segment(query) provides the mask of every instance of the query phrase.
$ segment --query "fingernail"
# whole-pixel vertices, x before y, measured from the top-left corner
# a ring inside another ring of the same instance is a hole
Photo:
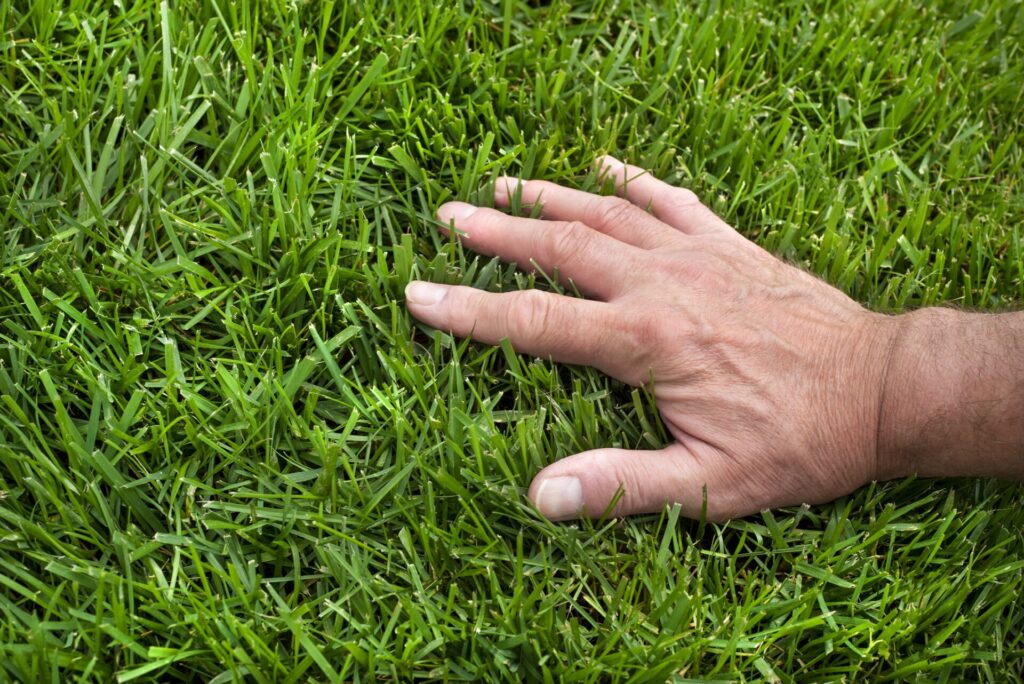
[[[446,295],[448,290],[447,286],[440,285],[423,281],[412,281],[405,287],[405,295],[407,303],[411,303],[420,306],[434,306],[441,302]]]
[[[578,478],[569,476],[557,476],[544,479],[539,485],[536,492],[534,503],[540,513],[548,518],[556,520],[576,517],[580,513],[583,506],[583,495],[581,483]]]
[[[599,159],[602,167],[605,171],[616,171],[622,169],[624,166],[623,162],[609,155],[606,155]]]
[[[476,211],[478,207],[462,202],[449,202],[438,208],[437,215],[440,221],[447,223],[454,221],[456,223],[466,219]]]

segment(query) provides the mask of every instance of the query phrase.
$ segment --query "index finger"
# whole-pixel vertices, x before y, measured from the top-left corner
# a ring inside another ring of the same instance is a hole
[[[494,346],[507,338],[517,351],[539,357],[572,364],[592,366],[623,381],[638,384],[631,372],[634,359],[623,351],[622,328],[613,305],[536,290],[526,290],[503,293],[493,293],[466,286],[451,286],[413,280],[406,288],[406,303],[411,313],[424,323],[461,337],[468,337]]]

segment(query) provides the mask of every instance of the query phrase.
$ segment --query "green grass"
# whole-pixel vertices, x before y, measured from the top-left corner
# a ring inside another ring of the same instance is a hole
[[[552,460],[595,446],[658,447],[666,438],[650,398],[599,375],[453,339],[413,323],[401,302],[411,277],[505,289],[532,284],[529,276],[465,252],[435,231],[433,209],[450,197],[487,202],[487,183],[504,172],[595,188],[587,169],[596,154],[610,151],[698,192],[750,238],[882,311],[945,302],[987,310],[1024,302],[1024,5],[1018,0],[988,2],[802,1],[521,3],[446,5],[414,2],[0,0],[0,679],[28,681],[109,680],[315,681],[431,678],[588,681],[737,680],[1004,680],[1024,677],[1024,531],[1020,485],[981,481],[907,481],[870,486],[829,505],[764,513],[721,526],[683,520],[673,512],[625,521],[554,525],[533,514],[523,495],[533,473]]]

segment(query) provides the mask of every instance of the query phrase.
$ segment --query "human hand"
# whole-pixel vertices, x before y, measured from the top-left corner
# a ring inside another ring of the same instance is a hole
[[[698,201],[692,192],[665,184],[640,169],[605,157],[602,171],[615,180],[619,197],[603,197],[541,181],[498,180],[495,203],[506,208],[519,183],[523,205],[540,205],[541,219],[523,218],[454,201],[438,210],[441,221],[455,227],[464,246],[532,269],[532,264],[577,286],[588,300],[534,290],[494,294],[468,287],[412,282],[405,291],[410,312],[428,325],[494,345],[507,337],[517,351],[558,361],[593,366],[631,385],[649,384],[674,442],[659,451],[597,449],[567,457],[543,469],[533,481],[528,495],[542,514],[553,519],[603,515],[622,488],[612,516],[659,511],[667,503],[679,503],[684,516],[701,517],[706,486],[706,517],[718,521],[773,507],[830,501],[878,477],[878,429],[886,364],[897,334],[898,319],[868,311],[838,290],[771,255],[743,237]]]

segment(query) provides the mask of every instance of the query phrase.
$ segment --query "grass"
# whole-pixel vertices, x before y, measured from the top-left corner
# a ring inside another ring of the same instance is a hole
[[[830,505],[775,511],[717,526],[664,514],[607,523],[553,524],[538,518],[523,498],[532,474],[547,463],[588,447],[659,447],[666,437],[650,398],[588,369],[562,366],[460,341],[413,323],[402,304],[402,288],[412,276],[506,290],[533,283],[508,267],[463,252],[436,232],[432,211],[447,198],[487,201],[487,183],[504,172],[594,188],[586,169],[596,154],[610,151],[696,190],[750,238],[882,311],[945,302],[989,311],[1024,301],[1024,7],[1020,0],[838,3],[805,1],[501,3],[176,1],[0,0],[0,679],[28,681],[278,681],[462,679],[613,681],[1007,680],[1024,678],[1022,487],[993,481],[904,481],[869,486]]]

